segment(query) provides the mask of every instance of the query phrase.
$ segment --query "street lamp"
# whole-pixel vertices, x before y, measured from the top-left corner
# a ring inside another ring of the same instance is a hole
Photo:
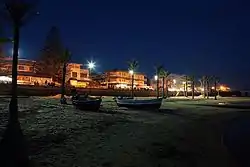
[[[129,72],[132,76],[134,73],[134,71],[133,70],[129,70]]]
[[[158,76],[156,74],[154,77],[155,80],[158,80]]]
[[[96,65],[95,66],[95,62],[91,61],[89,63],[89,60],[87,65],[89,70],[89,74],[91,75],[92,68],[93,69],[94,69]]]

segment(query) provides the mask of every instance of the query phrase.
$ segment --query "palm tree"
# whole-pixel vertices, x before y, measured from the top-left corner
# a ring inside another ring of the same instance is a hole
[[[205,81],[206,85],[205,83],[206,87],[206,95],[207,99],[209,99],[210,89],[210,84],[212,77],[211,76],[207,76],[205,77]]]
[[[201,81],[201,85],[203,89],[203,98],[206,98],[206,92],[207,94],[206,87],[206,81],[207,77],[206,76],[202,76]]]
[[[187,92],[188,88],[187,90],[188,86],[188,83],[189,79],[187,75],[184,75],[183,78],[184,82],[183,83],[183,87],[184,91],[182,92],[184,92],[184,96],[188,97],[188,90]]]
[[[28,152],[25,141],[23,133],[21,129],[20,124],[18,117],[18,112],[17,89],[17,75],[18,55],[20,36],[20,30],[24,22],[28,19],[31,14],[32,9],[34,9],[33,4],[21,0],[17,1],[13,0],[6,0],[5,5],[5,10],[7,15],[12,22],[13,30],[13,49],[12,72],[12,90],[11,95],[12,93],[11,100],[9,106],[9,117],[7,126],[0,144],[1,156],[0,154],[1,162],[1,166],[14,166],[12,167],[21,166],[30,166]]]
[[[190,76],[189,78],[191,82],[192,92],[192,99],[194,99],[194,95],[195,81],[195,77],[194,76]]]
[[[62,77],[61,92],[61,98],[60,100],[61,104],[67,104],[65,96],[65,83],[67,70],[67,66],[69,61],[71,57],[71,54],[69,50],[67,49],[66,49],[63,56],[62,60],[63,68],[62,73]]]
[[[134,75],[136,70],[138,69],[139,65],[138,61],[134,60],[132,60],[128,62],[128,68],[129,72],[131,75],[131,96],[133,99],[134,95]]]
[[[159,94],[159,80],[161,76],[162,72],[163,70],[164,72],[164,69],[163,65],[159,65],[161,66],[157,66],[155,67],[156,73],[155,79],[156,81],[156,85],[157,97],[158,99],[160,95]]]
[[[2,37],[0,37],[0,58],[4,58],[5,56],[3,49],[3,44],[8,43],[10,43],[14,41],[8,38]],[[1,33],[3,33],[1,25],[0,26],[0,36],[4,35]]]
[[[160,76],[161,79],[162,77],[162,83],[163,81],[162,86],[162,96],[164,99],[165,95],[165,81],[167,81],[166,84],[166,97],[168,97],[168,77],[171,73],[170,72],[165,70],[166,69],[161,69]]]
[[[219,89],[217,93],[217,84],[218,84],[220,79],[218,78],[220,77],[214,76],[213,75],[214,89],[215,91],[214,100],[217,100],[217,96],[219,95]]]

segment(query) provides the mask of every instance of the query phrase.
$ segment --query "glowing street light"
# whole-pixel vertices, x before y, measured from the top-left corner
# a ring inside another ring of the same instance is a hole
[[[92,70],[92,68],[93,70],[96,66],[95,62],[91,61],[88,61],[87,68],[88,66],[89,72],[89,77],[90,77]]]
[[[95,62],[90,61],[90,63],[89,61],[87,65],[90,70],[94,69],[96,65],[95,66]]]
[[[158,80],[158,76],[156,74],[154,77],[155,80]]]
[[[132,76],[134,73],[134,71],[133,70],[129,70],[129,72]]]
[[[176,84],[176,79],[173,79],[173,83]]]

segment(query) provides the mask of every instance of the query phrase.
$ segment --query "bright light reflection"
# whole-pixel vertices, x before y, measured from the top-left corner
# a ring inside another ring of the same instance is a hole
[[[155,80],[158,80],[158,76],[156,75],[154,76]]]
[[[89,64],[87,65],[89,69],[94,69],[96,65],[94,64],[96,63],[91,61],[87,63]]]

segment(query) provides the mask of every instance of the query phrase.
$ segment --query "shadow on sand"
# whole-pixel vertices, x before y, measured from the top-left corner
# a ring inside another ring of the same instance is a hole
[[[189,105],[203,106],[210,107],[225,108],[240,109],[249,109],[250,111],[250,105],[246,105],[234,104],[191,104]]]

